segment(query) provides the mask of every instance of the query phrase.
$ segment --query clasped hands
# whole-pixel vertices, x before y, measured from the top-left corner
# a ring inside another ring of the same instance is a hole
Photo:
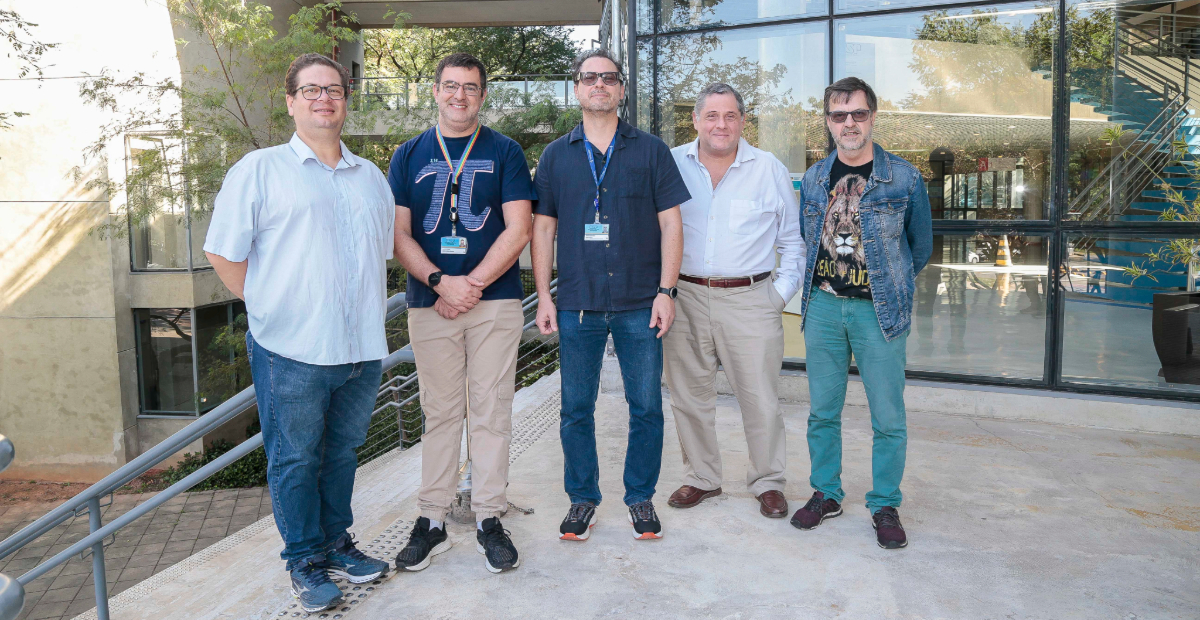
[[[480,302],[486,283],[472,276],[467,276],[443,276],[434,291],[440,296],[433,307],[440,316],[448,320],[452,320],[474,308]]]

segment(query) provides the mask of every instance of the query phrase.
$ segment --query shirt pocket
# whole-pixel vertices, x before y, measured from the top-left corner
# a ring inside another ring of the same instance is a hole
[[[732,199],[730,203],[728,224],[731,233],[742,235],[751,235],[758,231],[762,220],[773,213],[766,209],[762,201],[754,200]]]
[[[650,197],[650,169],[643,167],[635,167],[620,171],[621,179],[619,192],[619,196],[623,198],[646,198]],[[605,174],[612,174],[617,170],[610,170]]]

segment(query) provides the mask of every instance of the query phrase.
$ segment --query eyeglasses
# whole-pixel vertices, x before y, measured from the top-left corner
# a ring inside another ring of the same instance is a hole
[[[461,85],[454,81],[448,80],[440,83],[441,90],[451,95],[456,94],[461,87],[465,95],[472,97],[478,96],[482,91],[481,87],[475,84],[471,83]]]
[[[835,123],[840,124],[845,122],[848,116],[852,117],[855,122],[866,122],[870,116],[871,111],[867,109],[860,109],[849,112],[841,111],[828,112],[827,117]]]
[[[590,86],[595,84],[597,79],[601,79],[606,86],[614,86],[624,82],[619,72],[613,71],[611,72],[581,72],[577,74],[577,81],[586,86]]]
[[[330,99],[335,100],[340,100],[345,98],[347,93],[345,87],[338,85],[324,87],[315,85],[305,85],[297,89],[303,98],[309,100],[316,100],[320,98],[323,91],[327,93]]]

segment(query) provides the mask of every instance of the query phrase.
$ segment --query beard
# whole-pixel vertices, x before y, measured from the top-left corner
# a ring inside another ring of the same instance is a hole
[[[853,135],[833,135],[833,139],[839,150],[848,151],[856,151],[871,143],[871,132],[859,129],[857,134]]]
[[[589,112],[596,113],[609,113],[613,112],[617,109],[618,103],[617,98],[611,95],[606,99],[594,99],[588,95],[581,103],[583,109]]]

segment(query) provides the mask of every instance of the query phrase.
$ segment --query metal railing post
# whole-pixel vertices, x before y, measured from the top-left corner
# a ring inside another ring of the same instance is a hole
[[[96,600],[96,610],[98,620],[109,620],[108,598],[104,554],[104,542],[102,538],[92,546],[94,587]],[[98,497],[92,497],[88,503],[89,531],[93,533],[102,527],[100,508],[100,501]]]

